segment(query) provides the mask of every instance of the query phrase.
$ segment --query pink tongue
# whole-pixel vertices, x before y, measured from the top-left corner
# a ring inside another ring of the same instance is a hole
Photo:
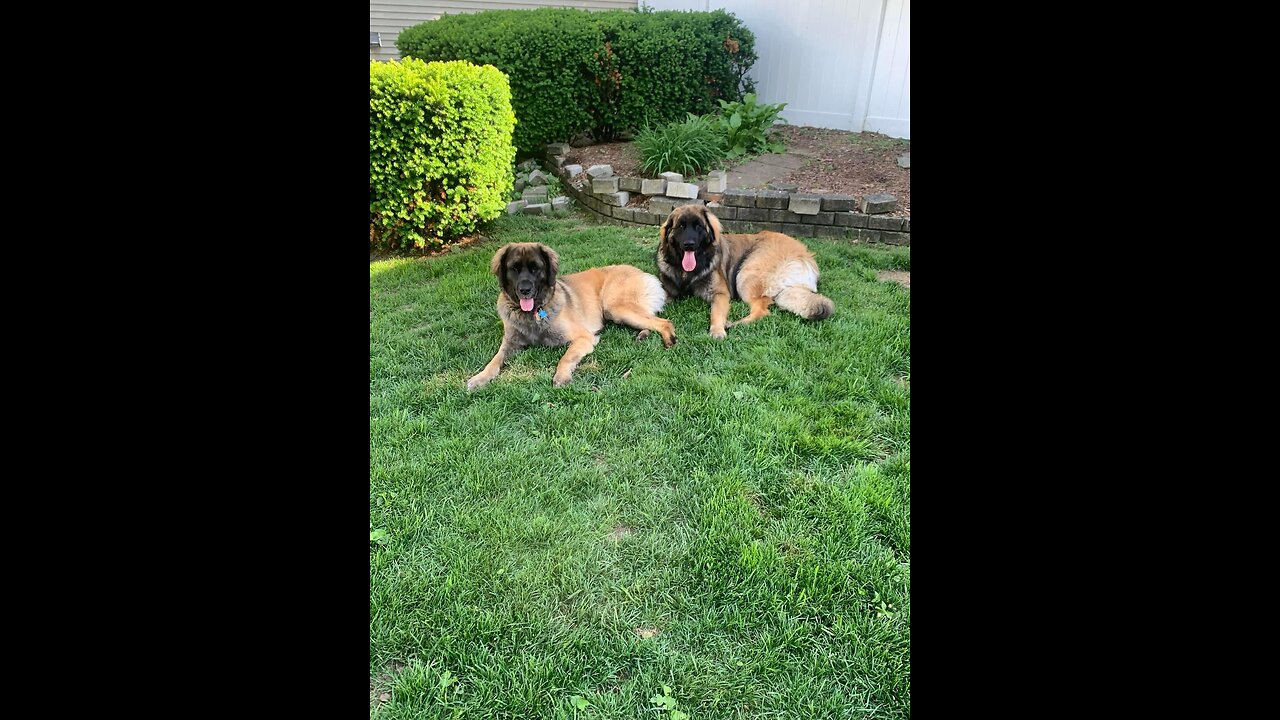
[[[685,251],[682,262],[683,271],[690,272],[696,268],[696,260],[693,251]]]
[[[519,303],[522,311],[529,312],[533,310],[534,304],[534,298],[520,298]]]

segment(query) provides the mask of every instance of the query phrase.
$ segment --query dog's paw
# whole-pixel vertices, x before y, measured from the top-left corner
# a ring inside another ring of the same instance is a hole
[[[641,342],[647,339],[650,335],[652,331],[645,329],[640,331],[637,335],[635,339],[636,342]]]
[[[553,378],[553,387],[558,388],[562,387],[568,384],[572,381],[572,375],[567,374],[565,375],[556,374]]]
[[[468,391],[472,391],[487,384],[492,378],[486,377],[482,375],[476,375],[468,380],[466,387]]]
[[[726,337],[726,333],[724,329],[719,329],[713,328],[709,331],[712,338],[719,339],[723,339]]]
[[[675,335],[671,335],[669,343],[665,337],[663,340],[664,347],[668,349],[672,347],[677,344],[677,339]]]

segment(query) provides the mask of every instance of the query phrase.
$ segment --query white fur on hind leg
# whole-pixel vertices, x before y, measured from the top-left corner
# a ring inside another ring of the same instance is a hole
[[[640,297],[643,305],[649,308],[650,312],[655,315],[661,311],[665,305],[667,298],[666,293],[662,286],[660,281],[653,275],[646,273],[644,279],[644,287]]]
[[[775,298],[785,289],[789,287],[798,287],[805,288],[813,292],[817,293],[818,268],[812,260],[789,260],[782,264],[771,279],[765,290],[765,295],[771,298]]]

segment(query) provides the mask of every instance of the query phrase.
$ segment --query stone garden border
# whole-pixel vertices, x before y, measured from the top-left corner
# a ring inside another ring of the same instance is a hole
[[[770,190],[744,190],[730,188],[720,193],[720,201],[707,204],[720,220],[725,232],[750,233],[770,230],[797,237],[822,237],[855,239],[861,242],[910,246],[910,219],[858,212],[854,207],[852,197],[847,195],[828,195]],[[606,223],[627,226],[660,226],[670,214],[609,204],[592,193],[589,186],[582,189],[574,187],[570,173],[564,168],[564,154],[555,152],[563,145],[550,144],[543,164],[560,178],[566,194],[574,198],[579,205]],[[674,205],[707,203],[703,199],[661,198]],[[807,211],[798,214],[793,208]]]

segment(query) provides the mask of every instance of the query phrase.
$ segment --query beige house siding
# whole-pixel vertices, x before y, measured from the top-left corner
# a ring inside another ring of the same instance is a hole
[[[370,47],[370,59],[387,60],[399,58],[394,42],[400,31],[404,28],[437,18],[441,15],[474,12],[493,9],[531,9],[541,7],[568,7],[594,10],[635,9],[638,0],[510,0],[505,2],[492,0],[397,0],[393,2],[376,2],[370,1],[370,33],[377,32],[381,34],[381,47]]]

